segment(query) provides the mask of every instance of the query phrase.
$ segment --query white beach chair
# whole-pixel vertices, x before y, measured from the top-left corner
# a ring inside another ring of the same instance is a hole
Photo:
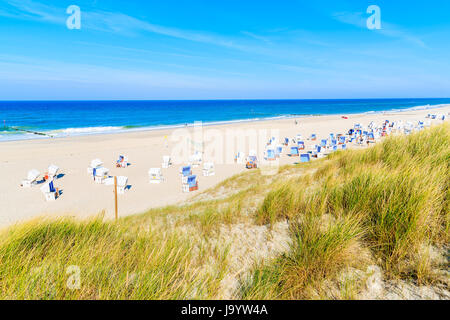
[[[150,168],[148,172],[149,176],[149,183],[156,184],[161,183],[163,180],[162,171],[161,173],[161,168]]]
[[[59,167],[53,164],[48,167],[48,171],[45,176],[45,180],[51,180],[55,179],[59,170]]]
[[[128,184],[128,178],[125,176],[118,176],[117,179],[117,193],[120,194],[124,194]]]
[[[21,186],[23,187],[27,187],[28,188],[37,183],[36,181],[40,174],[39,170],[33,169],[28,172],[27,177],[26,179],[22,180]]]
[[[43,194],[44,194],[46,201],[52,201],[56,200],[57,196],[57,191],[54,187],[53,182],[53,180],[50,180],[44,184],[40,189]]]
[[[203,166],[203,176],[211,176],[215,175],[215,170],[214,163],[212,162],[205,162]]]
[[[196,152],[195,154],[190,156],[189,159],[189,163],[194,167],[198,167],[202,161],[202,154],[200,152]]]
[[[108,177],[109,169],[108,169],[104,167],[98,167],[93,169],[94,181],[99,184],[103,184]]]
[[[87,173],[92,175],[93,173],[93,169],[99,168],[102,167],[103,163],[100,159],[96,159],[92,160],[90,165],[87,169]]]
[[[163,156],[162,168],[167,168],[172,165],[171,161],[171,157],[167,155]]]

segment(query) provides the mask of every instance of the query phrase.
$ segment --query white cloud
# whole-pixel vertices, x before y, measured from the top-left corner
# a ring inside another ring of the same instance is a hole
[[[125,14],[102,11],[87,11],[81,8],[82,20],[82,29],[88,29],[100,31],[118,33],[128,35],[143,32],[148,32],[180,39],[242,50],[246,51],[250,49],[244,45],[235,43],[233,40],[216,35],[162,26],[150,23]],[[65,11],[65,8],[61,8],[50,6],[29,0],[5,0],[9,5],[8,9],[0,10],[0,15],[6,17],[27,20],[41,21],[58,24],[64,24],[68,16]]]
[[[250,37],[254,39],[262,41],[266,43],[271,43],[271,42],[268,37],[263,37],[265,36],[258,35],[254,33],[246,31],[241,31],[241,33]]]
[[[378,32],[386,36],[403,40],[421,47],[426,48],[426,44],[418,37],[413,35],[394,24],[382,20],[381,24],[382,28],[378,30],[369,30],[372,32]],[[360,28],[367,28],[366,23],[368,16],[367,16],[361,12],[339,12],[332,15],[334,19],[343,23],[356,26]]]

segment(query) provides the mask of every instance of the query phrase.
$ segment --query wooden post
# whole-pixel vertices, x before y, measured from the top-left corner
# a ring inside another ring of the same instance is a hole
[[[118,177],[114,176],[114,188],[115,204],[115,219],[117,222],[118,218],[118,206],[117,189],[117,178]]]

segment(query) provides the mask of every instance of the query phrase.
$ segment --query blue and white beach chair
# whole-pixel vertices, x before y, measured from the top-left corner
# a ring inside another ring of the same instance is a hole
[[[198,186],[197,177],[196,175],[191,175],[187,177],[186,183],[183,183],[182,188],[184,193],[185,192],[191,192],[197,190],[198,190]]]
[[[44,184],[40,189],[43,194],[44,194],[46,201],[55,201],[58,195],[58,191],[54,186],[53,180],[50,180],[50,181]]]
[[[93,173],[94,181],[99,184],[103,184],[105,181],[109,176],[109,171],[107,168],[103,167],[98,167],[93,169]]]
[[[275,149],[275,157],[280,157],[282,153],[283,148],[282,148],[281,144],[279,147],[278,145]]]
[[[182,183],[186,183],[189,176],[192,175],[192,170],[190,165],[189,165],[181,168],[181,173],[180,171],[182,178]]]
[[[299,151],[298,147],[291,147],[290,152],[291,153],[287,155],[289,156],[299,156]]]
[[[300,162],[309,162],[310,160],[310,154],[308,153],[304,153],[300,155]]]
[[[87,169],[87,173],[95,176],[94,172],[93,174],[94,169],[102,167],[103,163],[100,159],[95,159],[91,161],[90,165]]]
[[[272,161],[270,160],[275,160],[275,150],[273,149],[267,149],[266,152],[266,160]]]

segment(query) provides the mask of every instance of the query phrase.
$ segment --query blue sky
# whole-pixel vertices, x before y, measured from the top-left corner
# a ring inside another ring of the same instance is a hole
[[[313,1],[295,0],[278,1],[224,0],[105,1],[59,0],[0,0],[0,100],[60,99],[248,99],[450,97],[450,0],[409,1],[397,0],[345,1],[317,0]],[[69,30],[66,26],[67,14],[66,9],[71,4],[81,8],[81,30]],[[381,30],[369,30],[366,26],[368,5],[378,5],[381,10]]]

